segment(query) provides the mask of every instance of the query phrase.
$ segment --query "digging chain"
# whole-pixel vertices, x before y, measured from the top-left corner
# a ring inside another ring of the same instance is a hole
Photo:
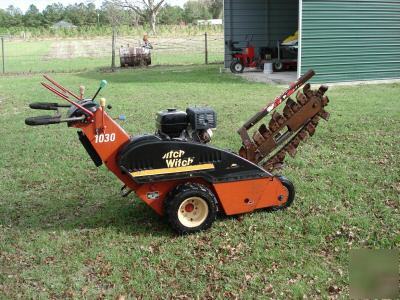
[[[329,120],[329,113],[325,111],[324,107],[328,105],[329,99],[324,95],[328,88],[323,85],[317,90],[311,90],[310,84],[306,84],[303,88],[302,92],[299,91],[296,96],[296,101],[290,98],[286,99],[286,104],[281,114],[275,111],[272,115],[268,125],[262,124],[254,133],[252,138],[251,145],[245,145],[240,149],[239,154],[249,160],[260,165],[266,170],[271,172],[282,167],[285,158],[287,154],[294,157],[300,144],[308,139],[308,137],[313,135],[318,125],[321,118],[325,120]]]

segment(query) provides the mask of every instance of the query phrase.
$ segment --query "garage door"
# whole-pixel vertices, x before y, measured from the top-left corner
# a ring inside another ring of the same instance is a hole
[[[365,0],[352,1],[338,0],[334,1],[318,0],[304,0],[300,3],[301,17],[301,26],[300,65],[300,73],[304,73],[309,68],[315,69],[318,75],[313,81],[326,82],[368,80],[400,78],[400,0],[383,1]]]

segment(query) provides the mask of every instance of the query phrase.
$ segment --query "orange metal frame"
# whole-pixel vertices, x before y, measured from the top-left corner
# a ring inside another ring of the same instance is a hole
[[[108,169],[116,175],[126,186],[132,190],[147,204],[155,211],[159,214],[163,216],[163,203],[168,193],[176,186],[180,183],[191,181],[198,182],[206,185],[213,190],[219,201],[221,207],[227,215],[231,215],[249,212],[257,209],[281,205],[285,203],[288,197],[288,192],[278,178],[272,177],[237,181],[231,182],[210,184],[199,178],[193,178],[189,177],[184,180],[174,180],[142,184],[138,184],[133,181],[130,176],[122,172],[117,163],[117,157],[119,149],[124,145],[130,141],[130,137],[119,124],[106,113],[103,105],[94,112],[92,117],[86,122],[75,122],[72,126],[82,130]],[[106,142],[99,142],[99,138],[95,135],[107,135],[113,134],[113,139]],[[159,192],[159,198],[152,200],[147,199],[147,193],[155,191]],[[278,201],[279,195],[284,195],[284,200]]]

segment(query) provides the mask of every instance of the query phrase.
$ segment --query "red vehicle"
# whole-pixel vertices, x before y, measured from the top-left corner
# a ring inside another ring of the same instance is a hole
[[[245,67],[250,68],[256,68],[263,69],[264,64],[264,60],[263,60],[255,55],[255,48],[251,41],[247,41],[247,45],[244,49],[235,47],[239,42],[230,41],[227,42],[229,50],[232,52],[232,61],[230,67],[231,73],[242,73]]]

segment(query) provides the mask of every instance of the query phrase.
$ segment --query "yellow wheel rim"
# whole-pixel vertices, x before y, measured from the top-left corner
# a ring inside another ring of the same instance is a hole
[[[191,228],[196,227],[202,224],[208,216],[209,210],[207,203],[205,200],[199,197],[191,197],[184,200],[179,207],[178,214],[178,218],[181,224],[186,227]]]

